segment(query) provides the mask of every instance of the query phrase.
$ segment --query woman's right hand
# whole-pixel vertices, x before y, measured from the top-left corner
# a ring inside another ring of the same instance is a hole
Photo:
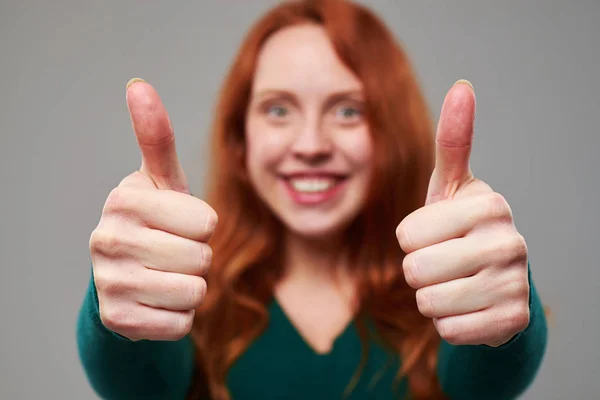
[[[203,300],[206,290],[205,276],[211,264],[212,252],[207,242],[217,225],[217,214],[207,203],[190,195],[187,180],[177,157],[173,130],[166,110],[154,88],[142,80],[128,83],[126,97],[133,127],[142,155],[141,169],[124,178],[107,198],[99,223],[92,233],[89,242],[95,283],[99,301],[100,319],[107,328],[131,340],[177,340],[190,333],[196,309]]]

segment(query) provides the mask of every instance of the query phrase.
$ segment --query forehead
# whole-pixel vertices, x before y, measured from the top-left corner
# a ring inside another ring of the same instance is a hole
[[[254,79],[253,90],[258,91],[268,89],[288,90],[300,93],[317,93],[341,91],[357,91],[362,89],[362,85],[359,79],[342,62],[338,57],[324,28],[315,24],[304,24],[285,28],[277,32],[267,40],[260,52]]]

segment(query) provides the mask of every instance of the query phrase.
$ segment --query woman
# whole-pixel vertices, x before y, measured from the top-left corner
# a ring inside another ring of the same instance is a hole
[[[463,80],[451,87],[442,109],[435,140],[424,100],[405,54],[379,19],[366,9],[345,0],[284,2],[255,24],[243,44],[222,89],[215,121],[207,203],[190,195],[185,175],[177,159],[172,128],[165,109],[152,86],[136,78],[127,85],[127,102],[142,157],[142,168],[125,178],[108,197],[99,223],[89,240],[94,274],[78,322],[78,344],[83,366],[96,393],[108,399],[174,399],[178,398],[251,399],[333,398],[513,399],[534,379],[546,349],[546,321],[530,275],[526,244],[515,227],[508,203],[485,183],[473,177],[469,164],[475,105],[473,88]]]

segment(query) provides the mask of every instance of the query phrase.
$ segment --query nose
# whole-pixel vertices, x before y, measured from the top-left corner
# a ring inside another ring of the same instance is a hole
[[[317,123],[306,123],[298,132],[292,145],[292,154],[298,159],[311,164],[320,163],[330,158],[333,151],[333,144],[327,132]]]

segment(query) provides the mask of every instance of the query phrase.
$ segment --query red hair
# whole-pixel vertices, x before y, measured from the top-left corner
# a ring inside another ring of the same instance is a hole
[[[192,333],[197,349],[198,378],[216,400],[230,398],[225,382],[228,369],[268,324],[267,304],[272,298],[274,286],[282,274],[282,225],[255,193],[247,177],[245,167],[245,118],[257,61],[262,45],[272,34],[288,26],[304,23],[318,24],[326,30],[339,58],[363,83],[366,105],[365,113],[373,139],[375,151],[374,168],[369,195],[363,209],[347,230],[345,243],[358,284],[360,311],[357,319],[363,341],[368,340],[364,322],[365,316],[375,324],[379,340],[403,360],[397,378],[407,376],[411,395],[417,399],[444,398],[436,378],[436,357],[440,339],[431,321],[420,314],[416,305],[415,291],[405,283],[402,267],[403,254],[395,235],[395,229],[404,217],[424,204],[428,182],[434,165],[433,125],[415,75],[407,57],[381,20],[366,8],[345,0],[285,1],[263,16],[248,33],[234,61],[220,93],[213,129],[210,171],[206,200],[219,214],[219,224],[210,242],[214,253],[212,268],[207,279],[209,288],[204,303],[197,311]],[[349,391],[358,378],[361,366],[357,366],[357,373],[348,386]]]

